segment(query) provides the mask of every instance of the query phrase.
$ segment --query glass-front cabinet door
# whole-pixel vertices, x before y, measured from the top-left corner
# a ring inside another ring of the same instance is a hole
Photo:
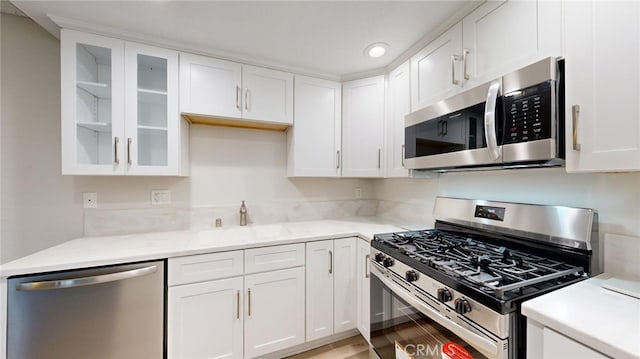
[[[63,29],[61,46],[62,152],[62,174],[113,174],[124,173],[123,153],[124,113],[124,97],[120,95],[124,92],[124,43],[120,40]]]
[[[178,53],[170,50],[64,29],[61,34],[62,128],[62,174],[81,175],[186,175],[186,151],[188,129],[186,123],[180,117],[178,105]]]
[[[179,153],[180,116],[178,106],[178,53],[173,51],[134,43],[125,42],[125,78],[126,96],[125,147],[127,166],[127,172],[131,174],[148,175],[174,174],[178,171]]]

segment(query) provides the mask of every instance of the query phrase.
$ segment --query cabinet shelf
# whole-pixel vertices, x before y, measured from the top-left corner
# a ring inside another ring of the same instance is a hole
[[[107,99],[111,99],[111,89],[109,84],[103,83],[84,81],[77,81],[77,87],[82,89],[88,92],[94,96],[98,98]]]
[[[167,95],[167,91],[161,91],[146,89],[138,88],[138,98],[139,102],[150,104],[161,105],[166,105]]]
[[[138,129],[144,130],[155,131],[166,131],[168,130],[167,127],[155,126],[138,125]]]
[[[111,123],[103,122],[77,122],[77,125],[84,128],[94,131],[99,132],[111,132],[112,128],[112,124]]]

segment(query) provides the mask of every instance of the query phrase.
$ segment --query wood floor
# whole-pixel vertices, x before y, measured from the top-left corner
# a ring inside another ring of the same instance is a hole
[[[362,336],[358,335],[353,337],[349,338],[333,343],[305,352],[289,357],[287,359],[365,359],[369,359],[369,348],[368,344]]]

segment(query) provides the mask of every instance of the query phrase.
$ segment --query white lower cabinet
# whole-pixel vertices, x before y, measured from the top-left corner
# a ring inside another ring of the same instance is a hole
[[[305,267],[298,267],[290,269],[254,274],[245,276],[246,300],[245,339],[245,357],[249,358],[258,356],[304,343],[305,339]]]
[[[169,272],[167,331],[168,358],[250,358],[270,353],[304,343],[305,339],[305,288],[304,243],[296,244],[173,258],[168,259]],[[260,267],[255,267],[256,257],[269,263],[270,270],[252,274],[242,275]],[[224,276],[233,276],[229,278],[219,279]]]
[[[531,319],[527,319],[527,357],[531,358],[550,359],[604,359],[609,357],[587,346],[551,329]]]
[[[356,262],[357,238],[345,238],[341,239],[311,242],[307,243],[306,254],[306,280],[308,284],[306,290],[306,331],[307,341],[310,341],[356,328],[357,309],[356,286]]]
[[[168,358],[243,358],[243,305],[244,281],[243,277],[232,278],[178,286],[169,288],[168,295]]]
[[[368,341],[370,341],[370,272],[369,268],[370,248],[371,248],[370,243],[365,240],[361,239],[357,241],[357,296],[357,327],[363,337]]]

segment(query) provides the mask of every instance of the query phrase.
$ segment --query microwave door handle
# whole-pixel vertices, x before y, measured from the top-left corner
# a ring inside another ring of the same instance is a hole
[[[500,150],[497,143],[496,132],[495,128],[496,114],[497,99],[500,88],[500,81],[495,81],[491,83],[488,91],[485,109],[484,120],[484,131],[487,144],[492,160],[497,160],[500,156]]]

